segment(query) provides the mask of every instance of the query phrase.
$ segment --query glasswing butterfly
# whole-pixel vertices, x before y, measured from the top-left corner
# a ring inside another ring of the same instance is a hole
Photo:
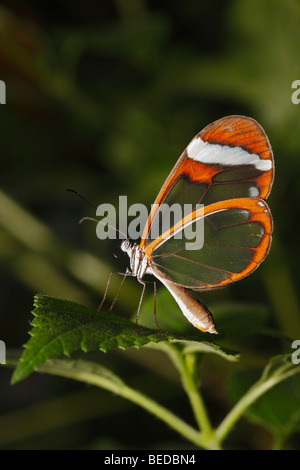
[[[121,250],[127,253],[130,259],[130,268],[125,272],[117,297],[120,291],[126,276],[135,276],[143,286],[136,322],[139,315],[141,304],[147,281],[143,279],[145,274],[150,274],[163,283],[175,299],[185,316],[195,327],[204,332],[217,333],[213,318],[207,307],[188,291],[201,291],[220,288],[246,277],[255,270],[266,257],[270,247],[273,224],[271,214],[266,201],[272,186],[274,174],[274,164],[272,150],[267,136],[262,128],[254,119],[243,116],[234,115],[222,118],[210,124],[194,137],[180,157],[162,187],[155,201],[144,229],[140,244],[134,243],[128,238],[121,243]],[[173,226],[156,238],[151,239],[151,228],[158,217],[163,203],[171,205],[178,202],[192,204],[195,208],[181,220],[180,228]],[[179,230],[183,230],[188,224],[196,223],[199,218],[204,218],[204,240],[202,248],[197,250],[186,250],[184,236],[178,239],[173,235]],[[103,299],[97,311],[101,309],[105,299],[111,276],[110,276]],[[156,304],[156,284],[154,280],[154,304]],[[197,209],[197,204],[204,204],[204,210]],[[156,321],[156,307],[154,313]]]

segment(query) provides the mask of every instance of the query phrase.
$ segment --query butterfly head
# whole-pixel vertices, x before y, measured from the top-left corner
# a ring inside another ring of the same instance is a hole
[[[124,240],[123,240],[120,247],[122,251],[128,253],[129,256],[130,254],[131,249],[132,251],[133,244],[132,240],[128,238]]]

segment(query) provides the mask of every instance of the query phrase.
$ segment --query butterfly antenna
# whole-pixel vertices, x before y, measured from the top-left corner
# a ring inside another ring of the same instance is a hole
[[[114,230],[115,230],[121,234],[127,239],[128,238],[126,234],[113,225],[112,224],[108,224],[106,220],[105,221],[96,219],[91,217],[84,217],[78,221],[81,223],[86,220],[88,220],[93,221],[98,223],[102,223],[106,225]],[[107,217],[104,218],[107,219],[112,220]],[[112,222],[113,224],[113,221]]]
[[[76,190],[72,189],[66,189],[66,191],[73,192],[75,194],[90,206],[96,210],[97,210],[97,207],[94,205],[84,197],[78,192]]]
[[[85,202],[89,205],[96,210],[97,210],[97,207],[80,194],[80,193],[73,189],[66,189],[66,191],[72,192],[82,199]],[[114,225],[114,221],[107,216],[105,217],[108,221],[109,220],[113,223],[111,224],[107,224],[107,222],[105,222],[106,225],[120,233],[126,239],[128,238],[126,234],[120,230]],[[88,217],[84,217],[78,222],[81,223],[85,220],[90,220],[94,221],[98,223],[105,223],[100,220],[95,219],[95,218]]]

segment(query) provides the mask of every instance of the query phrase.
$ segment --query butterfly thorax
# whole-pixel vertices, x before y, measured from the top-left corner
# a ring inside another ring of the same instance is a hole
[[[148,273],[150,274],[150,261],[148,257],[144,251],[140,246],[133,242],[129,239],[127,239],[122,242],[121,247],[122,251],[126,252],[130,259],[130,264],[131,274],[141,280],[145,274]]]

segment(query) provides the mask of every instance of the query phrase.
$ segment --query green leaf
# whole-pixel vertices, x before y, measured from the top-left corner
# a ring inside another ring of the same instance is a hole
[[[32,322],[33,329],[30,333],[31,337],[25,346],[25,350],[12,378],[12,383],[15,383],[29,375],[37,366],[54,357],[64,354],[68,356],[75,351],[81,350],[85,352],[97,350],[107,351],[117,348],[125,349],[131,346],[138,348],[150,342],[155,342],[167,339],[168,335],[162,333],[158,330],[154,331],[140,327],[137,334],[134,323],[118,316],[99,312],[93,319],[89,318],[95,312],[91,309],[69,301],[57,299],[41,295],[36,295],[34,303],[34,318]]]
[[[235,372],[230,378],[229,383],[229,392],[232,399],[236,402],[240,401],[246,394],[254,393],[261,388],[262,389],[269,383],[273,383],[273,387],[266,387],[267,391],[258,398],[247,410],[245,414],[249,420],[256,424],[260,424],[274,434],[279,442],[283,442],[294,432],[300,430],[300,367],[296,366],[292,363],[290,354],[272,358],[259,378],[259,371],[255,370],[239,371]]]
[[[197,446],[202,445],[202,438],[200,433],[173,413],[148,396],[129,386],[121,379],[110,370],[97,363],[79,359],[53,359],[38,367],[38,371],[58,375],[81,381],[89,384],[103,388],[116,394],[142,407],[163,421]]]
[[[218,355],[225,359],[229,361],[238,361],[241,355],[237,352],[220,346],[214,343],[205,341],[198,342],[194,341],[178,340],[175,342],[184,345],[182,352],[185,355],[193,353],[210,353]]]
[[[50,359],[64,354],[68,356],[72,353],[80,350],[86,352],[98,350],[107,351],[118,348],[125,349],[132,347],[139,348],[150,343],[156,343],[166,340],[183,340],[197,342],[205,338],[209,343],[209,336],[195,330],[189,336],[176,333],[162,332],[156,328],[152,329],[139,326],[137,335],[135,323],[115,315],[100,312],[92,319],[90,318],[94,310],[69,301],[57,299],[42,295],[36,295],[34,303],[35,308],[33,312],[34,316],[32,323],[33,328],[30,332],[31,338],[25,346],[25,350],[12,377],[13,384],[25,378],[39,366]]]
[[[78,359],[73,360],[71,359],[52,359],[39,367],[39,370],[43,372],[62,376],[96,385],[119,394],[121,389],[126,386],[122,379],[109,369],[95,362]]]

